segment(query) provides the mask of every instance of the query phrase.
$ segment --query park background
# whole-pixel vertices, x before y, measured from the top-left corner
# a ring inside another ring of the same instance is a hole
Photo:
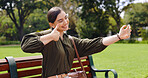
[[[88,38],[103,37],[113,35],[119,32],[120,26],[130,24],[132,28],[131,37],[128,39],[119,41],[107,47],[103,52],[96,54],[93,55],[94,60],[96,68],[101,69],[114,69],[118,72],[119,78],[148,78],[148,57],[147,59],[148,53],[148,44],[148,7],[148,1],[146,0],[51,0],[53,1],[45,0],[0,0],[0,59],[4,59],[4,57],[8,56],[19,57],[39,55],[41,55],[37,53],[33,54],[23,53],[20,47],[20,42],[23,36],[24,35],[33,32],[39,32],[43,30],[49,29],[49,24],[48,24],[46,15],[48,11],[51,7],[58,6],[59,6],[64,9],[65,12],[69,14],[70,24],[70,30],[67,31],[68,34],[78,37],[83,38]],[[97,74],[99,78],[104,78],[104,73],[99,73]]]

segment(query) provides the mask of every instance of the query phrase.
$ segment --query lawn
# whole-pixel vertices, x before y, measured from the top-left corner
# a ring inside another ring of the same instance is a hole
[[[117,71],[119,78],[148,78],[148,44],[115,44],[108,46],[103,52],[93,55],[93,56],[95,63],[95,65],[97,69],[115,69]],[[98,74],[98,78],[103,78],[102,74]],[[111,78],[113,78],[112,76]]]
[[[20,46],[0,46],[0,59],[3,59],[7,56],[13,56],[14,58],[17,57],[22,57],[29,56],[40,55],[40,53],[26,53],[21,50]]]
[[[148,44],[113,44],[109,46],[103,51],[104,52],[98,53],[93,55],[94,62],[97,69],[115,69],[117,71],[119,78],[148,78]],[[38,53],[24,53],[20,48],[20,46],[0,46],[0,59],[2,59],[6,56],[21,57],[28,56],[41,55]],[[97,73],[98,78],[105,78],[104,75],[104,73]],[[113,78],[111,73],[110,72],[111,77],[109,78]]]

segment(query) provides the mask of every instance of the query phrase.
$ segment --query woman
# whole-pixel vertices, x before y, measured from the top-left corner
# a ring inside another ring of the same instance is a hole
[[[74,57],[76,57],[73,45],[71,41],[66,33],[63,32],[66,31],[69,29],[69,21],[68,16],[61,8],[57,7],[54,7],[49,10],[47,15],[49,23],[52,29],[40,32],[31,33],[24,36],[22,40],[21,47],[24,52],[32,53],[39,52],[43,55],[42,70],[42,77],[44,78],[52,76],[69,72],[72,66],[73,61]],[[80,57],[96,53],[100,52],[105,49],[108,45],[112,44],[119,40],[129,38],[131,33],[130,33],[131,31],[130,26],[127,26],[125,25],[121,27],[119,34],[108,37],[103,37],[105,38],[100,37],[92,39],[81,39],[74,37],[73,38],[75,42],[76,46],[78,50],[79,54]]]

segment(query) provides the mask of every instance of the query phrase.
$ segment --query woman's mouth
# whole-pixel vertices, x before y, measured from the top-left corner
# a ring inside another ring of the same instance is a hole
[[[61,27],[64,28],[64,29],[69,27],[67,26],[69,25],[66,25]]]

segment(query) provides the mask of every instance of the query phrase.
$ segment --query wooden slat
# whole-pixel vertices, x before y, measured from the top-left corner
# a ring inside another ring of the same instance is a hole
[[[39,69],[33,69],[21,71],[18,71],[18,77],[23,77],[30,76],[34,75],[41,74],[42,70],[42,68],[37,68]]]
[[[5,74],[0,74],[0,78],[10,78],[10,74],[8,73],[3,73]]]
[[[2,64],[6,64],[7,63],[6,59],[0,59],[0,66]]]
[[[34,56],[24,57],[14,58],[16,62],[28,61],[35,60],[41,60],[42,58],[41,54],[40,56]]]
[[[89,58],[86,56],[82,57],[80,57],[81,60]],[[74,58],[73,62],[74,61],[77,61],[78,59],[79,58]]]
[[[35,77],[29,77],[32,78],[42,78],[42,76],[37,76]]]
[[[39,56],[35,56],[23,57],[14,58],[16,62],[24,61],[31,60],[38,60],[42,59],[42,56],[40,54]],[[2,64],[6,64],[8,62],[4,59],[0,59],[0,66]]]
[[[41,66],[42,64],[42,60],[30,60],[32,61],[28,61],[20,62],[20,61],[16,63],[17,65],[17,69],[24,68],[37,66]],[[9,68],[8,64],[0,64],[0,71],[5,71],[9,70]]]
[[[41,66],[42,64],[42,60],[36,60],[34,61],[21,62],[18,62],[17,65],[17,69],[24,68],[33,67],[37,66]]]
[[[5,71],[9,70],[9,68],[8,64],[1,64],[0,67],[0,71]]]
[[[77,63],[73,63],[72,68],[81,67],[79,63],[80,62],[75,62]],[[88,65],[89,65],[89,61],[87,60],[88,61],[84,61],[82,62],[83,66]]]

